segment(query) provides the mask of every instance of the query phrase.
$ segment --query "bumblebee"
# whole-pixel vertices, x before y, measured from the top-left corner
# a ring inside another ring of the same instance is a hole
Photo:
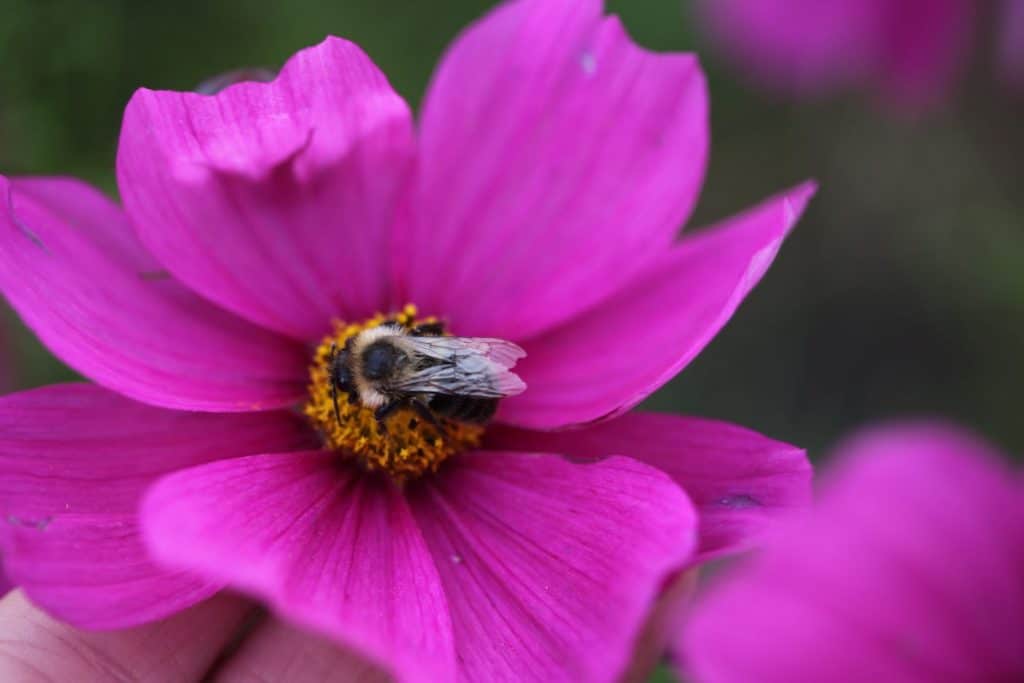
[[[400,408],[409,408],[443,433],[440,418],[481,425],[493,416],[502,397],[520,394],[527,386],[511,369],[526,353],[518,345],[501,339],[445,336],[441,323],[430,322],[408,327],[392,320],[378,326],[364,330],[347,340],[343,348],[332,347],[328,368],[336,417],[340,425],[339,394],[345,393],[349,402],[371,408],[382,433],[386,433],[386,419]]]

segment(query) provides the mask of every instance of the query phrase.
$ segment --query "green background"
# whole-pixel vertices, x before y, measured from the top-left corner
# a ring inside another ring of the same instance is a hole
[[[697,50],[708,72],[712,102],[712,154],[704,191],[691,227],[709,223],[808,177],[818,178],[823,188],[771,270],[725,330],[698,359],[651,400],[649,408],[722,418],[806,447],[819,463],[836,440],[853,428],[879,418],[940,414],[969,424],[1014,454],[1024,453],[1024,422],[1020,414],[1024,356],[1024,194],[1019,171],[1024,154],[1024,97],[1001,87],[990,74],[988,30],[980,30],[966,75],[946,106],[922,116],[894,115],[865,95],[794,104],[753,90],[738,71],[722,61],[683,4],[668,0],[609,1],[638,42],[655,49]],[[74,174],[113,191],[113,159],[123,105],[137,86],[189,90],[206,77],[241,66],[277,66],[298,48],[318,42],[329,32],[360,43],[410,102],[417,103],[442,50],[458,30],[492,4],[481,0],[338,0],[322,3],[77,1],[0,0],[0,172],[7,174]],[[5,346],[14,369],[5,389],[32,387],[74,376],[46,353],[9,311],[3,311]]]

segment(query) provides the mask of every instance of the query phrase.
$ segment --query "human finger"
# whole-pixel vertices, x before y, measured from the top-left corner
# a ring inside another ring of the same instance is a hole
[[[153,683],[177,683],[199,680],[208,670],[222,649],[231,639],[252,607],[241,597],[223,593],[161,621],[116,631],[83,631],[56,620],[33,605],[20,590],[14,590],[0,601],[0,681],[77,681],[142,680]]]

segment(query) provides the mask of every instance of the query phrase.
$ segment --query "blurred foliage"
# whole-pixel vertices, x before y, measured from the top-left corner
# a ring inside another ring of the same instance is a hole
[[[713,416],[741,423],[818,451],[850,428],[869,420],[912,414],[943,414],[970,424],[1017,453],[1024,453],[1024,422],[1018,418],[1018,387],[1024,374],[1024,200],[1019,183],[1024,134],[1019,122],[1024,100],[997,88],[980,63],[945,109],[915,119],[901,118],[857,99],[804,103],[778,101],[745,88],[745,81],[720,63],[681,4],[668,0],[610,0],[638,41],[653,49],[698,50],[708,72],[712,97],[712,155],[704,193],[692,225],[708,224],[807,177],[817,177],[823,188],[768,276],[732,322],[701,357],[650,402],[650,408]],[[228,0],[174,2],[0,0],[0,55],[0,171],[10,174],[74,174],[113,192],[113,159],[123,105],[137,86],[188,90],[206,77],[240,66],[277,66],[294,51],[331,33],[351,38],[364,47],[410,102],[418,102],[442,49],[461,28],[492,4],[484,0],[450,0],[443,5],[405,0],[345,0],[283,3]],[[14,333],[16,387],[32,386],[70,376],[23,331]]]
[[[817,177],[823,188],[765,280],[726,329],[698,360],[649,402],[649,408],[719,417],[810,448],[814,456],[851,428],[877,418],[937,414],[964,421],[1018,454],[1024,453],[1024,426],[1018,404],[1024,369],[1024,194],[1020,182],[1020,161],[1024,156],[1023,98],[998,89],[986,64],[977,64],[946,108],[915,119],[901,118],[858,99],[797,103],[779,101],[746,89],[743,80],[719,62],[682,5],[672,0],[613,0],[608,3],[641,43],[658,50],[698,50],[708,72],[712,97],[712,153],[706,186],[692,225],[708,224],[807,177]],[[331,33],[349,38],[363,46],[410,102],[418,102],[441,51],[460,29],[492,4],[484,0],[449,0],[441,5],[410,0],[335,0],[331,2],[143,1],[0,0],[0,172],[7,174],[73,174],[113,191],[113,159],[123,106],[137,86],[189,90],[206,77],[241,66],[277,66],[294,51]],[[29,387],[71,377],[6,311],[16,387]]]

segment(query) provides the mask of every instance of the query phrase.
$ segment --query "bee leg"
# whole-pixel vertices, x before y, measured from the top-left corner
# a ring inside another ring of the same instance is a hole
[[[392,401],[382,405],[375,410],[374,415],[377,422],[379,432],[384,436],[388,432],[385,421],[393,413],[403,405],[400,401]]]
[[[338,425],[341,426],[342,423],[340,413],[338,398],[338,387],[336,383],[332,381],[330,387],[330,394],[333,404],[335,414]]]
[[[338,400],[338,386],[334,376],[335,374],[335,364],[338,352],[336,343],[332,343],[328,357],[328,364],[330,379],[330,396],[332,401],[337,422],[341,426],[341,421]]]
[[[410,336],[441,336],[444,332],[444,325],[440,322],[427,322],[414,326],[410,331]]]
[[[417,400],[412,400],[410,403],[416,413],[424,420],[433,426],[437,430],[439,435],[442,439],[447,440],[447,431],[436,415],[432,412],[426,404]]]

